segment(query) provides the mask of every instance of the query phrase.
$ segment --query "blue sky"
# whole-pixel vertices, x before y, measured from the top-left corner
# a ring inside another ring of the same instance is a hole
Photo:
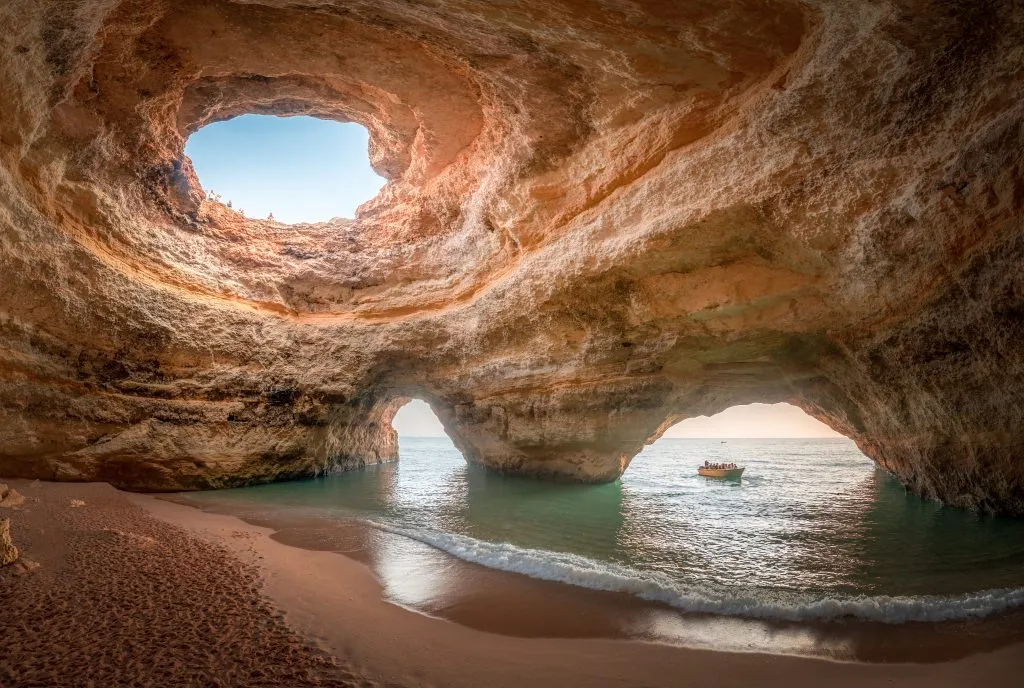
[[[246,216],[264,218],[272,211],[277,221],[288,223],[325,221],[335,217],[353,217],[356,206],[375,196],[385,181],[373,172],[368,159],[368,133],[363,126],[304,117],[279,117],[255,115],[246,115],[206,126],[189,137],[185,150],[192,162],[204,190],[220,193],[223,202],[232,201],[233,208],[245,210]]]

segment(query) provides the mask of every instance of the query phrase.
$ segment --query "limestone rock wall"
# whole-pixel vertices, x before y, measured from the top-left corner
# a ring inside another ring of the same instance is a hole
[[[473,0],[406,2],[395,0],[13,0],[0,6],[0,310],[0,474],[111,483],[146,490],[210,487],[320,473],[396,458],[390,419],[403,398],[428,399],[468,460],[500,470],[574,480],[613,480],[642,446],[679,419],[753,401],[790,401],[834,426],[917,493],[967,507],[1024,514],[1023,346],[1024,11],[1018,2],[839,1]],[[311,115],[362,123],[371,133],[370,160],[390,183],[351,220],[291,226],[246,218],[206,198],[183,152],[186,136],[210,122],[248,112]]]

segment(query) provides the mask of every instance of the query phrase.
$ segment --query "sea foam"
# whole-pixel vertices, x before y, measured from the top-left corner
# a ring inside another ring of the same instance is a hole
[[[688,589],[658,572],[643,572],[609,562],[602,562],[570,553],[524,548],[507,543],[492,543],[457,534],[428,529],[396,526],[367,519],[370,525],[380,530],[412,539],[443,551],[463,560],[496,569],[597,590],[627,593],[646,600],[663,603],[687,612],[790,621],[825,621],[848,617],[885,623],[932,622],[984,617],[1019,606],[1024,606],[1024,588],[993,589],[953,596],[838,596],[818,599],[785,595],[778,591]]]

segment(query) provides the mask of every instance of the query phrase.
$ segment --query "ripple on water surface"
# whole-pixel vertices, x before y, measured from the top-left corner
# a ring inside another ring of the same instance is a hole
[[[977,617],[1024,604],[1024,521],[968,513],[917,499],[872,464],[849,440],[662,440],[640,453],[620,481],[604,485],[562,485],[498,475],[467,465],[447,439],[401,439],[401,462],[314,480],[222,491],[193,497],[281,506],[334,517],[357,518],[482,565],[597,589],[624,592],[691,611],[775,619],[829,619],[850,616],[885,622],[924,621]],[[741,481],[722,481],[696,476],[695,466],[706,460],[735,462],[748,467]]]

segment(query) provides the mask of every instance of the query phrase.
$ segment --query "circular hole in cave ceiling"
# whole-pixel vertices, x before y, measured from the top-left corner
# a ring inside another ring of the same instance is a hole
[[[185,151],[207,196],[253,218],[269,218],[285,224],[321,222],[337,217],[352,218],[359,205],[373,198],[387,181],[374,172],[368,159],[368,131],[358,124],[337,122],[305,116],[283,117],[259,115],[244,115],[203,127],[189,137]]]

